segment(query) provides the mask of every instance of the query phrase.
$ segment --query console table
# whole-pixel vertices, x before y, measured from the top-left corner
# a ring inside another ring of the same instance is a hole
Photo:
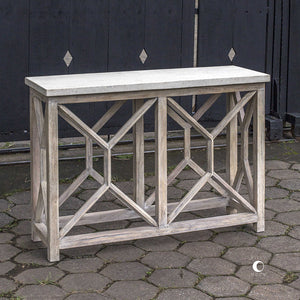
[[[258,232],[264,231],[264,196],[265,190],[264,175],[265,169],[264,165],[265,151],[264,143],[265,129],[264,118],[265,98],[265,83],[270,80],[269,75],[235,66],[170,69],[52,76],[32,77],[25,78],[25,82],[30,88],[31,177],[32,209],[32,241],[42,240],[47,247],[49,261],[58,261],[60,249],[144,238],[244,224],[254,224]],[[59,195],[58,116],[63,118],[86,138],[86,166],[84,170],[61,195]],[[111,153],[113,148],[132,127],[133,137],[134,160],[133,173],[134,191],[132,199],[112,182],[111,169]],[[144,115],[153,105],[155,109],[155,192],[146,198],[144,190]],[[168,116],[175,120],[184,129],[184,158],[168,176],[167,169],[167,120]],[[59,216],[59,208],[89,176],[92,177],[102,185],[78,210],[74,215]],[[113,105],[100,118],[92,128],[86,124],[68,108],[68,104],[96,102],[112,101]],[[140,218],[147,222],[147,226],[73,235],[68,235],[73,226]],[[184,197],[177,202],[168,202],[168,187],[187,166],[199,175],[199,179]],[[117,133],[108,141],[97,134],[110,118],[117,113],[126,101],[133,101],[133,113]],[[221,94],[226,94],[226,115],[212,131],[204,128],[199,121],[204,114],[217,101]],[[227,179],[223,179],[214,169],[214,139],[226,129],[227,140],[226,161]],[[204,137],[207,143],[207,164],[205,168],[192,159],[190,147],[190,134],[192,128]],[[183,221],[175,220],[182,212],[221,207],[229,207],[227,215]],[[109,190],[127,208],[98,212],[87,212]],[[177,103],[172,96],[207,95],[207,99],[193,116]],[[104,150],[104,176],[93,169],[93,141]],[[203,199],[193,199],[206,183],[216,190],[216,197]],[[248,159],[248,145],[249,127],[252,121],[253,128],[253,171]],[[243,179],[249,192],[247,200],[239,192]],[[240,152],[238,152],[238,134],[241,139]]]

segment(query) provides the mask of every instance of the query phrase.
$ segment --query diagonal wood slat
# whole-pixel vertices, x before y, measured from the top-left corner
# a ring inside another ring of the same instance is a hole
[[[247,104],[256,93],[256,91],[255,91],[247,93],[247,94],[243,97],[239,103],[234,106],[234,107],[220,122],[211,133],[213,139],[217,137],[228,124],[236,115],[241,109],[243,107]]]
[[[211,96],[210,96],[205,102],[197,111],[193,116],[194,119],[198,121],[206,112],[207,110],[211,108],[211,107],[218,99],[221,95],[222,94],[215,94]]]
[[[111,192],[120,200],[123,204],[132,209],[138,214],[148,223],[151,225],[156,226],[158,226],[157,222],[143,209],[138,205],[131,199],[122,191],[116,186],[113,184],[111,184],[110,187]]]
[[[104,184],[88,199],[74,215],[68,222],[60,231],[60,238],[63,238],[75,225],[80,219],[95,203],[109,188],[108,186]]]
[[[168,185],[172,183],[173,181],[187,165],[188,164],[186,160],[184,158],[175,168],[170,174],[168,177],[167,182]],[[153,204],[155,200],[155,192],[153,192],[148,198],[145,203],[145,207],[147,207]]]
[[[98,120],[92,128],[92,130],[96,132],[97,133],[110,119],[111,118],[114,116],[123,105],[126,101],[119,101],[114,104],[114,105],[110,107],[106,113]]]
[[[58,105],[58,109],[59,115],[63,118],[72,126],[77,130],[83,135],[88,137],[93,140],[101,147],[105,149],[109,148],[108,144],[96,133],[72,112],[66,107],[62,105]]]
[[[59,205],[61,206],[75,191],[84,181],[89,176],[89,172],[86,170],[84,170],[72,183],[62,194],[59,199]]]
[[[217,174],[215,173],[212,174],[213,179],[217,181],[217,183],[221,185],[225,190],[227,190],[230,195],[238,201],[239,201],[241,205],[242,205],[247,209],[255,213],[256,213],[256,211],[254,207],[245,199],[235,190],[224,180]]]
[[[212,139],[212,135],[201,125],[191,116],[174,100],[171,98],[167,98],[168,100],[168,105],[178,114],[188,123],[196,130],[200,133],[203,134],[205,138]]]
[[[153,98],[155,99],[151,99],[145,102],[143,106],[136,111],[130,118],[121,128],[108,143],[110,148],[114,147],[120,140],[136,122],[144,115],[157,100],[157,98]]]
[[[193,198],[199,191],[207,182],[209,178],[210,178],[212,174],[210,173],[206,173],[191,189],[187,194],[180,202],[176,208],[169,214],[168,219],[168,224],[170,224],[178,215]]]

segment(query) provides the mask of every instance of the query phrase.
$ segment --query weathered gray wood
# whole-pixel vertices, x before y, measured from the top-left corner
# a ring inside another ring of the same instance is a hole
[[[258,90],[254,100],[254,106],[253,129],[253,154],[254,176],[254,190],[253,194],[254,204],[257,210],[258,220],[257,219],[256,229],[258,233],[264,231],[265,225],[265,185],[265,120],[265,93],[264,89]]]
[[[255,92],[249,92],[243,97],[239,103],[233,106],[232,107],[227,113],[226,115],[220,122],[213,130],[211,133],[214,139],[215,138],[219,135],[226,126],[237,117],[236,115],[241,109],[243,107],[248,103],[255,94],[257,92],[253,91]],[[230,103],[234,103],[233,98],[231,93],[230,96]]]
[[[47,136],[47,225],[48,255],[48,260],[52,262],[59,260],[59,186],[58,163],[58,119],[57,104],[50,101],[46,104],[46,118],[47,122],[45,123]]]
[[[116,209],[114,210],[86,213],[74,226],[84,225],[98,223],[102,223],[116,221],[134,219],[140,218],[139,214],[137,214],[134,210],[126,209]],[[194,199],[187,204],[183,209],[182,212],[186,212],[193,211],[202,210],[221,207],[225,207],[228,203],[228,198],[224,197],[211,197],[213,198]],[[74,216],[72,215],[68,216],[60,216],[60,227],[62,227]],[[155,216],[155,205],[152,205],[144,209],[151,216]],[[172,211],[181,202],[173,202],[168,204],[168,211]]]
[[[86,166],[86,170],[91,170],[93,167],[93,143],[91,139],[87,137],[85,137],[85,150]]]
[[[145,201],[144,170],[144,119],[142,116],[136,123],[133,127],[133,199],[142,209],[145,205]],[[139,110],[144,104],[143,98],[138,100],[133,100],[133,114]]]
[[[126,101],[119,101],[117,102],[107,110],[107,111],[95,124],[91,129],[97,133],[100,129],[101,130],[104,125],[114,116],[123,105]]]
[[[254,207],[235,190],[224,180],[217,174],[213,172],[212,176],[217,182],[220,185],[228,192],[231,197],[239,201],[241,205],[245,207],[247,209],[255,213],[256,213],[256,211]]]
[[[80,95],[57,97],[52,97],[51,99],[59,104],[81,103],[92,102],[119,101],[131,99],[145,99],[163,97],[170,97],[181,96],[196,95],[203,94],[201,95],[209,94],[226,93],[238,91],[251,91],[259,89],[263,87],[263,83],[254,83],[252,84],[242,84],[230,85],[207,87],[185,88],[175,89],[168,89],[148,91],[141,91],[118,93],[99,94],[85,95]],[[47,102],[46,99],[42,100]]]
[[[104,184],[86,201],[74,215],[60,231],[60,238],[64,237],[75,225],[82,217],[98,200],[109,188],[110,187],[105,184]]]
[[[156,226],[157,226],[157,222],[143,209],[138,205],[131,199],[122,191],[113,184],[110,185],[110,190],[123,204],[132,209],[148,223],[151,225]]]
[[[156,98],[154,98],[146,101],[131,117],[121,128],[108,143],[110,148],[114,147],[120,140],[129,130],[132,126],[136,124],[136,123],[149,109],[156,101]]]
[[[71,184],[61,195],[59,199],[59,205],[61,206],[76,190],[87,178],[89,176],[89,172],[86,170],[84,170]]]
[[[44,244],[44,245],[48,247],[47,232],[47,228],[45,224],[43,223],[34,223],[35,230],[40,239]]]
[[[104,168],[103,166],[104,172],[104,183],[108,186],[110,186],[111,182],[111,176],[112,178],[111,169],[111,150],[109,149],[104,151]]]
[[[187,165],[187,162],[184,158],[175,168],[170,174],[167,179],[167,184],[170,185],[174,180]],[[153,192],[148,198],[146,201],[145,206],[146,207],[147,207],[152,204],[155,200],[155,192]]]
[[[183,209],[193,198],[199,191],[207,182],[210,177],[211,177],[211,173],[206,173],[205,175],[201,177],[201,178],[190,190],[185,196],[179,203],[175,209],[169,214],[168,219],[168,224],[170,224],[179,214]]]
[[[32,91],[30,88],[30,131],[31,161],[30,165],[31,177],[31,207],[32,211],[31,232],[31,239],[34,241],[38,241],[39,237],[36,233],[33,225],[36,220],[36,209],[38,202],[40,190],[40,142],[39,131],[34,104],[34,96]]]
[[[229,215],[193,220],[187,221],[175,222],[166,227],[159,228],[153,227],[145,227],[133,228],[109,231],[107,232],[100,232],[71,236],[63,238],[60,242],[60,249],[72,248],[76,247],[99,244],[132,240],[136,239],[167,235],[202,230],[218,228],[239,225],[253,223],[257,221],[257,217],[256,214],[250,213],[242,213],[240,214]]]
[[[208,140],[207,143],[207,171],[210,173],[214,172],[214,141],[212,140]]]
[[[167,100],[164,96],[163,98],[158,98],[155,109],[155,184],[156,182],[155,191],[156,216],[159,227],[163,227],[167,225],[167,188],[168,184],[167,173]]]
[[[201,125],[191,116],[175,101],[171,98],[168,97],[168,105],[176,112],[188,123],[196,130],[200,133],[203,134],[205,138],[212,138],[212,135]]]
[[[81,120],[72,112],[69,109],[62,105],[59,105],[58,108],[59,115],[63,118],[72,126],[77,130],[83,135],[86,137],[88,137],[93,140],[101,147],[104,149],[108,149],[109,147],[107,143],[97,134],[88,126]]]
[[[93,169],[90,170],[90,175],[97,181],[101,184],[104,184],[104,180],[103,176],[101,176],[98,172]]]

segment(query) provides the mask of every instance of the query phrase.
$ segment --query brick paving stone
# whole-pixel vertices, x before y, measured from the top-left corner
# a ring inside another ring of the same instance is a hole
[[[223,232],[225,233],[220,233],[214,238],[214,242],[229,247],[249,246],[251,246],[255,244],[257,239],[255,236],[245,232]]]
[[[295,226],[289,233],[289,235],[295,238],[300,240],[300,226]]]
[[[294,281],[290,284],[288,285],[290,286],[299,290],[300,290],[300,274],[298,274],[298,279]]]
[[[271,253],[269,253],[261,249],[260,249],[253,247],[241,247],[239,248],[230,248],[223,256],[223,258],[233,262],[239,265],[252,265],[255,261],[259,260],[266,264],[268,263],[271,257]]]
[[[180,213],[175,219],[177,221],[184,221],[188,220],[199,219],[199,217],[191,213],[187,212],[182,212],[184,213]]]
[[[16,204],[22,204],[20,205],[28,204],[30,203],[31,195],[30,191],[21,191],[23,192],[18,192],[6,198],[10,201],[11,201]]]
[[[13,263],[9,261],[4,261],[6,262],[1,262],[0,265],[0,275],[4,275],[11,271],[11,270],[15,268],[16,265]]]
[[[96,231],[95,229],[85,226],[76,226],[72,228],[68,234],[69,235],[76,235],[81,234],[92,233]]]
[[[190,270],[196,273],[199,273],[203,275],[229,275],[234,273],[236,269],[236,265],[228,261],[221,258],[204,258],[202,259],[196,259],[192,260],[190,264],[186,267]]]
[[[44,248],[45,247],[42,242],[33,242],[30,235],[22,235],[24,236],[19,236],[16,240],[16,246],[20,248],[33,250],[34,249]]]
[[[21,235],[27,235],[31,234],[31,222],[29,220],[26,220],[18,222],[18,225],[12,229],[16,234]]]
[[[276,213],[275,212],[268,209],[265,209],[265,220],[271,220],[275,217]]]
[[[155,270],[148,279],[150,283],[151,282],[156,285],[160,287],[168,288],[189,287],[193,287],[195,284],[198,278],[195,274],[191,272],[184,269],[162,269],[160,270]]]
[[[299,201],[300,199],[300,192],[294,192],[291,194],[291,198]]]
[[[61,253],[71,258],[80,258],[86,256],[94,256],[99,250],[103,248],[103,245],[95,245],[95,246],[77,247],[78,248],[65,249],[61,250]]]
[[[214,298],[217,300],[242,300],[249,299],[251,298],[245,297],[228,297],[222,298],[224,297],[220,298]]]
[[[144,239],[136,240],[135,245],[147,251],[166,251],[173,250],[177,248],[180,242],[171,237],[167,236],[161,236],[163,237],[159,237]]]
[[[81,274],[70,274],[61,279],[59,283],[63,289],[69,292],[82,291],[102,291],[111,281],[107,278],[105,277],[100,274],[94,273],[83,273]]]
[[[0,232],[0,244],[5,243],[9,243],[14,237],[14,235],[10,233],[2,232]]]
[[[200,178],[199,175],[198,175],[197,179],[193,180],[181,180],[177,185],[176,183],[176,187],[183,189],[187,191],[188,191],[198,182]],[[201,189],[201,191],[210,191],[212,187],[209,184],[205,184]]]
[[[273,253],[290,252],[292,252],[299,251],[300,247],[300,241],[295,239],[288,236],[281,236],[277,237],[270,237],[262,238],[257,245],[257,246],[267,250]]]
[[[13,281],[5,278],[0,278],[0,294],[2,293],[6,293],[13,290],[17,288],[17,284]]]
[[[122,220],[124,221],[116,221],[103,223],[95,224],[90,224],[89,227],[91,227],[99,231],[112,230],[119,229],[123,229],[128,226],[130,222],[126,220]]]
[[[59,187],[59,193],[60,195],[64,192],[69,188],[70,184],[60,184]],[[73,194],[72,195],[78,194],[78,193],[82,191],[80,188],[77,188]]]
[[[272,170],[268,172],[268,176],[278,179],[293,179],[300,178],[300,173],[298,171],[286,169],[284,170]]]
[[[145,277],[147,272],[151,270],[150,269],[144,265],[138,262],[123,262],[119,263],[112,263],[105,267],[105,268],[99,273],[113,280],[137,280],[141,279]]]
[[[288,272],[300,272],[300,253],[287,253],[285,254],[275,254],[272,259],[270,263],[270,264],[285,270]]]
[[[34,264],[48,266],[52,265],[54,263],[49,262],[47,259],[47,253],[46,249],[35,249],[37,250],[33,250],[21,253],[14,258],[15,261],[22,264]]]
[[[176,178],[183,180],[199,179],[199,174],[198,174],[192,170],[183,170],[183,171],[179,173],[179,174]]]
[[[289,192],[286,190],[276,187],[266,187],[265,191],[265,195],[266,199],[270,199],[283,198],[288,196]]]
[[[299,170],[300,172],[300,164],[293,164],[291,168],[295,170]]]
[[[113,299],[113,298],[96,293],[76,293],[71,295],[64,299],[69,300],[108,300]]]
[[[285,224],[292,225],[300,225],[300,210],[298,211],[297,211],[281,213],[278,214],[275,219]]]
[[[157,300],[184,300],[182,299],[191,300],[211,300],[212,298],[200,291],[196,289],[190,288],[183,288],[181,289],[167,289],[162,291],[157,298]]]
[[[284,188],[295,191],[296,190],[300,190],[300,179],[288,179],[280,181],[279,185]]]
[[[295,201],[291,199],[277,199],[275,200],[270,200],[266,201],[266,208],[273,210],[277,212],[285,212],[292,211],[300,209],[300,206],[298,201]]]
[[[184,244],[178,251],[191,257],[197,258],[210,257],[216,257],[220,256],[222,251],[226,248],[225,247],[209,241],[205,241],[207,242],[189,242]]]
[[[89,212],[104,211],[118,209],[120,209],[120,206],[112,202],[100,201],[102,200],[98,201],[93,205],[89,211]]]
[[[300,295],[300,291],[297,291],[296,289],[283,285],[276,284],[274,285],[260,285],[254,286],[248,295],[248,296],[252,298],[250,299],[259,300],[263,299],[268,300],[299,300]]]
[[[80,208],[84,203],[84,201],[79,199],[75,197],[71,197],[67,199],[60,207],[60,209],[64,210],[71,209],[76,209],[76,210]]]
[[[15,277],[13,278],[17,281],[24,284],[36,284],[40,281],[57,281],[62,277],[63,277],[65,273],[57,268],[55,267],[42,267],[44,268],[39,268],[29,269],[24,271]]]
[[[84,190],[93,189],[97,189],[101,187],[100,183],[95,180],[88,179],[84,181],[80,186],[81,189],[86,189]]]
[[[250,285],[247,283],[235,277],[231,276],[210,276],[212,277],[207,277],[201,280],[199,284],[198,285],[199,288],[204,291],[215,296],[239,296],[244,294],[250,289]]]
[[[266,160],[265,165],[266,165],[266,169],[270,170],[279,169],[288,169],[290,165],[289,163],[283,161],[277,160]]]
[[[158,292],[158,288],[157,288],[150,284],[143,281],[117,281],[119,282],[114,282],[112,285],[105,293],[106,296],[106,294],[115,298],[115,299],[122,300],[131,300],[135,299],[142,300],[146,300],[153,299],[156,295]]]
[[[156,179],[155,176],[149,176],[145,177],[145,184],[151,187],[155,187],[156,183]]]
[[[278,181],[278,179],[275,179],[268,176],[266,176],[265,179],[265,186],[267,187],[271,187],[276,185]]]
[[[79,194],[78,194],[77,198],[84,200],[88,200],[96,191],[97,190],[86,190],[84,191]],[[100,197],[101,201],[110,201],[116,199],[116,197],[115,197],[110,193],[109,192],[105,193],[101,198]]]
[[[0,244],[0,262],[8,260],[14,256],[21,251],[17,248],[11,245],[7,244]]]
[[[115,185],[120,189],[126,194],[132,194],[133,192],[133,181],[122,181],[118,182],[115,182]]]
[[[14,219],[6,214],[7,213],[0,213],[0,228],[2,228],[8,225],[13,221],[14,221]]]
[[[21,297],[21,299],[27,300],[36,299],[51,300],[55,299],[56,300],[64,299],[66,295],[65,291],[58,287],[53,285],[29,285],[21,288],[16,292],[16,296]]]
[[[168,188],[168,199],[175,199],[179,200],[184,197],[182,196],[186,193],[181,189],[176,187],[170,186]]]
[[[58,263],[57,266],[58,267],[63,270],[72,273],[73,273],[95,272],[102,267],[104,263],[103,260],[97,257],[93,257],[89,258],[85,258],[75,259],[65,260]]]
[[[242,266],[235,275],[238,277],[242,280],[250,283],[251,284],[271,284],[282,283],[284,278],[286,274],[285,272],[281,270],[268,265],[265,265],[263,271],[261,272],[255,272],[252,267],[252,265],[248,266]]]
[[[271,236],[280,235],[284,235],[286,231],[288,228],[288,226],[275,221],[266,221],[265,224],[265,230],[264,232],[256,233],[255,234],[259,236]]]
[[[11,205],[7,200],[3,199],[0,199],[0,212],[6,211],[8,210],[12,207],[12,203]]]
[[[172,251],[168,251],[170,252],[150,252],[140,261],[144,264],[148,265],[153,268],[174,268],[185,267],[188,263],[190,260],[190,258],[180,253]]]
[[[10,212],[10,216],[11,215],[14,217],[19,220],[24,219],[30,219],[31,217],[31,206],[27,204],[25,205],[17,205],[12,208]]]
[[[103,249],[99,252],[97,254],[98,257],[100,257],[106,261],[123,262],[129,261],[133,261],[139,259],[145,252],[139,248],[136,247],[132,245],[110,245]]]
[[[174,238],[178,239],[181,241],[186,241],[190,242],[195,241],[205,241],[209,239],[213,234],[213,232],[209,230],[205,230],[201,231],[198,231],[185,233],[179,234],[174,235]]]

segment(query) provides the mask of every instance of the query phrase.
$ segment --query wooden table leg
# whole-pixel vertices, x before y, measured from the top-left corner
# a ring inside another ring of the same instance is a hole
[[[34,223],[36,219],[36,212],[39,194],[40,184],[40,158],[41,154],[37,119],[35,114],[34,103],[34,96],[31,90],[30,92],[30,134],[31,156],[31,161],[30,165],[31,175],[31,207],[32,211],[31,228],[31,239],[34,241],[39,241],[40,239],[38,235],[36,234],[35,230]]]
[[[227,181],[232,187],[237,172],[238,156],[238,152],[237,145],[238,141],[237,136],[238,138],[237,123],[237,116],[235,116],[230,122],[227,126],[226,131],[226,163]],[[229,93],[227,94],[226,95],[226,105],[227,113],[231,111],[235,104],[234,99],[234,95],[233,93]],[[237,210],[230,207],[227,207],[227,213],[235,213]]]
[[[144,119],[142,116],[136,123],[133,127],[133,190],[133,198],[140,207],[144,208],[145,204],[144,183]],[[138,109],[142,107],[144,103],[144,99],[133,100],[133,113],[135,113]]]
[[[58,158],[58,117],[57,104],[52,102],[48,98],[48,102],[46,104],[46,124],[46,131],[47,141],[46,145],[47,153],[47,229],[48,251],[48,260],[51,262],[59,260],[59,181]]]
[[[258,89],[254,99],[253,131],[253,153],[254,175],[253,198],[255,207],[257,211],[258,219],[257,224],[255,224],[255,228],[257,232],[262,232],[265,228],[265,89]]]
[[[155,109],[155,178],[156,183],[155,200],[155,204],[157,220],[159,227],[163,227],[167,225],[167,101],[166,97],[158,98]]]

